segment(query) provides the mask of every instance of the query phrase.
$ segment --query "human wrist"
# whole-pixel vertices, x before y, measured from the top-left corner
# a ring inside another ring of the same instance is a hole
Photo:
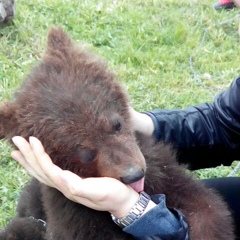
[[[145,210],[142,215],[142,216],[149,211],[154,208],[157,204],[155,203],[151,200],[150,200]]]
[[[152,202],[149,201],[151,201],[150,197],[147,193],[143,192],[141,192],[137,201],[125,216],[120,218],[112,214],[112,218],[114,222],[122,228],[124,228],[130,225],[138,219],[142,217],[142,215],[143,215],[155,206],[156,205]]]
[[[119,218],[121,218],[125,216],[131,209],[137,201],[139,198],[139,193],[138,193],[131,188],[130,187],[128,194],[127,192],[126,196],[121,199],[121,201],[116,204],[113,205],[115,205],[114,209],[111,210],[110,213],[115,216]]]

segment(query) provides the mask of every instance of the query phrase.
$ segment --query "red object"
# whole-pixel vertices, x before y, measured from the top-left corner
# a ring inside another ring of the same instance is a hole
[[[229,4],[230,3],[234,3],[230,0],[219,0],[218,3],[218,4],[222,6],[223,5]]]
[[[213,7],[216,9],[231,9],[235,7],[236,7],[233,1],[231,0],[219,0],[218,2],[213,4]]]

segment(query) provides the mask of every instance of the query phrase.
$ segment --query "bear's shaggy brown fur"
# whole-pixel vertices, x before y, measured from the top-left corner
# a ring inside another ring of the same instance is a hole
[[[143,136],[138,135],[138,144],[132,130],[128,108],[129,103],[125,93],[115,80],[113,75],[102,61],[83,49],[75,46],[70,38],[60,29],[52,28],[49,33],[47,49],[42,61],[27,78],[20,90],[16,92],[14,100],[3,103],[0,107],[0,137],[10,141],[13,136],[18,135],[28,138],[34,136],[40,139],[54,163],[83,177],[99,177],[104,176],[116,178],[127,184],[137,181],[145,175],[145,190],[148,194],[165,193],[168,207],[179,209],[185,216],[190,226],[190,240],[233,240],[234,236],[231,215],[225,204],[218,195],[185,173],[186,168],[177,164],[175,154],[171,148],[161,143],[155,143]],[[22,193],[17,208],[17,215],[0,234],[2,240],[30,240],[37,239],[78,240],[129,240],[134,238],[121,230],[112,220],[109,213],[96,211],[70,201],[62,195],[59,191],[43,185],[36,180],[32,180]],[[42,220],[46,221],[47,225],[45,227]]]

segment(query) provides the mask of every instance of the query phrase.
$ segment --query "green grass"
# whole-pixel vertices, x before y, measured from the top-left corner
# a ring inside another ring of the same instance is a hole
[[[128,90],[135,109],[141,111],[156,108],[183,108],[187,106],[212,100],[216,94],[227,87],[240,71],[238,57],[240,53],[238,29],[238,19],[222,25],[220,23],[237,15],[239,11],[236,9],[232,11],[216,11],[211,7],[212,1],[181,0],[177,1],[170,0],[154,1],[156,0],[134,1],[115,1],[77,0],[68,1],[56,0],[17,0],[17,14],[13,21],[5,25],[0,25],[0,101],[11,98],[11,94],[19,86],[30,69],[41,57],[44,50],[48,30],[52,25],[61,26],[77,41],[85,44],[98,54],[104,57]],[[20,190],[28,178],[27,173],[10,158],[10,147],[1,142],[0,147],[1,166],[0,171],[0,225],[4,226],[14,213],[16,200]],[[200,178],[226,176],[236,164],[235,162],[231,168],[221,166],[217,168],[208,170],[201,170],[196,173]],[[189,63],[190,55],[193,59],[194,77]]]

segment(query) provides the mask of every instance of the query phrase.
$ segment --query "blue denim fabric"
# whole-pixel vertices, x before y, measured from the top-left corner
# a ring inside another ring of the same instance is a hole
[[[169,209],[166,207],[165,196],[166,195],[160,194],[151,197],[152,201],[153,201],[158,205],[152,209],[130,225],[124,228],[123,230],[128,233],[134,236],[136,240],[189,240],[188,233],[188,226],[187,222],[185,218],[181,213],[174,209]]]

